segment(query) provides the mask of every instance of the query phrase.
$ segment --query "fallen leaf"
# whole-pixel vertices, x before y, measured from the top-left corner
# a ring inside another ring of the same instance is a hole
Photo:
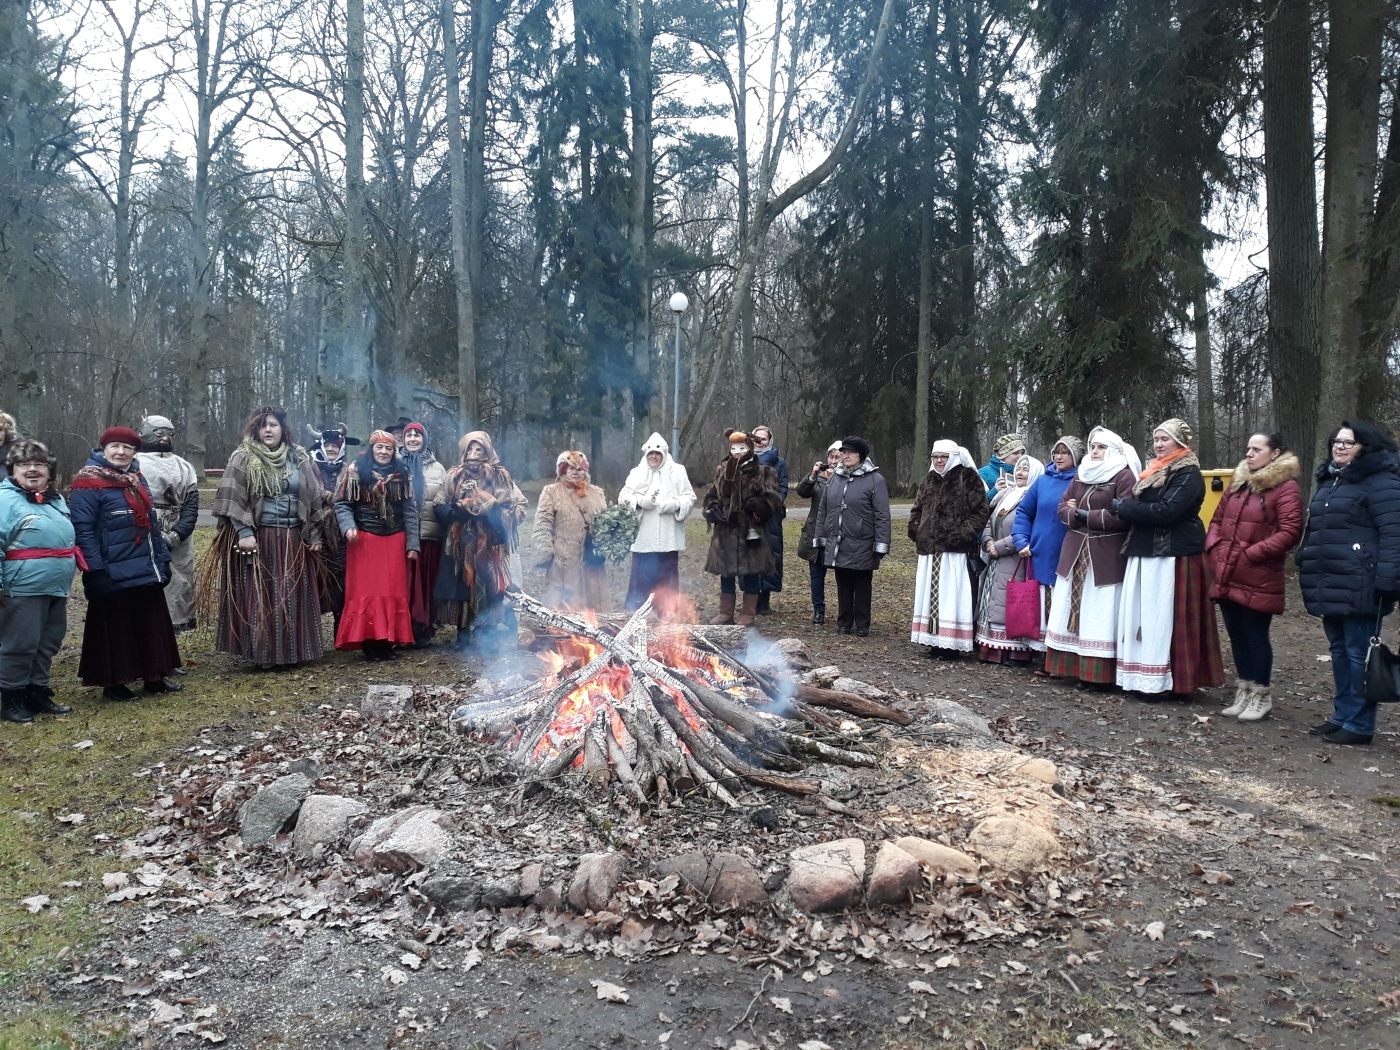
[[[207,1030],[200,1030],[197,1033],[200,1038],[211,1044],[219,1044],[225,1042],[227,1037],[224,1033]]]
[[[56,818],[58,822],[68,824],[75,826],[82,824],[86,819],[86,815],[81,812],[74,812],[66,814],[60,815]]]
[[[1194,873],[1200,875],[1202,882],[1213,885],[1232,885],[1235,881],[1234,877],[1227,872],[1203,868],[1199,865],[1195,865]]]
[[[819,975],[826,976],[833,972],[834,967],[831,963],[825,960],[820,960],[817,965],[817,971]]]
[[[168,1024],[183,1018],[185,1011],[178,1005],[168,1003],[158,998],[150,1001],[151,1009],[150,1023],[154,1025]]]
[[[622,986],[599,980],[590,980],[589,984],[596,989],[596,998],[600,1000],[618,1003],[627,1003],[630,998],[629,994]]]
[[[935,994],[935,989],[925,981],[915,980],[909,982],[907,987],[911,991],[917,993],[930,995]]]
[[[1174,1019],[1168,1023],[1168,1027],[1182,1035],[1195,1036],[1199,1034],[1197,1031],[1191,1028],[1184,1022],[1178,1019]]]
[[[415,971],[421,967],[423,961],[421,957],[414,953],[406,952],[399,957],[399,963]]]
[[[660,1034],[658,1037],[658,1042],[662,1044],[668,1043],[671,1037],[672,1033],[669,1031]]]
[[[1148,924],[1144,929],[1144,934],[1149,940],[1156,941],[1162,941],[1164,936],[1165,928],[1164,922],[1159,921]]]
[[[73,750],[85,750],[94,746],[94,741],[90,740],[83,740],[73,745]]]
[[[829,1045],[818,1039],[812,1039],[798,1044],[798,1050],[833,1050]]]
[[[466,954],[463,961],[463,972],[469,972],[474,968],[481,963],[483,959],[482,952],[476,948],[472,948]]]
[[[802,980],[807,983],[814,983],[817,979],[817,975],[811,971],[804,971],[801,976]]]
[[[405,984],[408,980],[408,974],[394,966],[385,965],[380,971],[381,978],[396,986]]]
[[[1400,1010],[1400,986],[1387,993],[1384,993],[1378,996],[1378,1001],[1388,1010]]]
[[[1215,935],[1213,931],[1202,929],[1199,929],[1191,931],[1191,936],[1201,940],[1208,939],[1214,939]]]
[[[940,969],[960,966],[958,958],[955,954],[948,954],[935,960],[934,965]]]
[[[51,903],[51,898],[46,895],[40,894],[23,899],[19,902],[32,914],[36,914]]]

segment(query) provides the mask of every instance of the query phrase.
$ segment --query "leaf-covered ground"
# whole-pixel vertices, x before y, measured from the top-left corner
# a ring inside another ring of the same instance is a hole
[[[1001,742],[1058,764],[1073,808],[1076,848],[1061,871],[1063,907],[1025,923],[1026,886],[979,887],[966,902],[1026,933],[985,939],[901,940],[911,916],[864,912],[798,924],[697,914],[671,950],[613,951],[624,930],[569,920],[546,930],[536,917],[433,920],[441,932],[364,936],[308,918],[299,937],[273,903],[228,909],[178,907],[166,891],[104,905],[103,874],[123,872],[136,887],[146,858],[121,855],[122,843],[151,826],[190,835],[172,787],[199,782],[218,753],[314,739],[374,681],[452,687],[480,668],[438,648],[384,667],[337,653],[315,668],[284,674],[252,673],[213,653],[207,631],[182,640],[191,662],[185,694],[106,706],[73,685],[82,603],[69,616],[76,629],[55,670],[73,715],[2,732],[0,857],[7,879],[0,915],[6,1047],[137,1043],[130,1026],[170,1011],[139,1038],[153,1045],[343,1045],[829,1047],[1211,1046],[1388,1048],[1400,1042],[1400,975],[1390,953],[1398,944],[1395,809],[1379,799],[1396,795],[1397,737],[1382,711],[1382,734],[1370,750],[1327,747],[1301,731],[1326,713],[1329,675],[1318,625],[1295,610],[1276,627],[1280,697],[1276,717],[1254,728],[1220,722],[1217,703],[1145,705],[1114,695],[1085,694],[1002,668],[929,660],[906,642],[913,548],[901,538],[877,578],[875,632],[862,641],[807,624],[806,564],[789,560],[788,583],[762,633],[806,638],[815,660],[910,697],[952,697],[991,719]],[[787,810],[772,836],[698,801],[683,826],[645,828],[648,847],[747,843],[779,857],[786,842],[850,834],[871,838],[967,828],[1007,777],[958,751],[937,762],[921,751],[918,793],[855,795],[852,819]],[[492,849],[526,832],[562,835],[560,851],[581,851],[591,833],[547,814],[497,831],[471,801]],[[306,874],[264,857],[257,861],[265,899],[280,902],[303,891]],[[682,568],[702,614],[714,609],[714,580],[700,577],[704,532],[697,525]],[[194,855],[161,858],[149,881],[173,865],[214,880],[221,872]],[[758,958],[788,935],[781,966]]]

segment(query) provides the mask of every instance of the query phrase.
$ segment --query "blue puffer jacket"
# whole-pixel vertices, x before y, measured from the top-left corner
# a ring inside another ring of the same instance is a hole
[[[76,540],[89,566],[84,576],[84,589],[89,598],[137,587],[167,584],[170,578],[170,555],[158,528],[140,529],[123,490],[115,488],[76,488],[70,494],[69,501]],[[87,465],[115,470],[96,449],[88,458]],[[149,493],[144,477],[140,485]]]
[[[1018,551],[1030,546],[1035,579],[1044,585],[1053,586],[1067,527],[1060,519],[1058,511],[1059,503],[1076,475],[1077,466],[1061,471],[1052,464],[1046,467],[1044,474],[1033,482],[1030,489],[1018,504],[1012,530],[1013,541]]]
[[[1317,470],[1318,487],[1312,499],[1302,545],[1296,556],[1305,607],[1314,616],[1368,616],[1376,614],[1379,591],[1389,596],[1400,592],[1400,456],[1379,448],[1365,453],[1339,472],[1332,473],[1330,460]]]
[[[51,489],[42,494],[42,500],[22,488],[10,477],[0,483],[0,548],[6,551],[42,548],[61,549],[74,547],[74,529],[69,517],[69,509],[62,496]],[[76,569],[76,558],[69,556],[0,561],[0,589],[6,597],[35,596],[65,597],[69,594]]]

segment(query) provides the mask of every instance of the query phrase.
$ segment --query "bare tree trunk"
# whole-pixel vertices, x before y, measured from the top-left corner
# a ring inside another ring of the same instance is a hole
[[[632,53],[629,68],[632,142],[631,205],[629,244],[635,301],[632,328],[632,357],[636,377],[633,388],[633,413],[638,436],[644,439],[651,431],[651,407],[653,380],[651,333],[651,273],[649,255],[650,232],[649,213],[651,178],[651,143],[650,126],[652,102],[650,2],[628,0],[628,26]]]
[[[933,347],[932,327],[934,270],[933,245],[933,216],[936,184],[934,170],[937,153],[935,125],[935,105],[938,62],[937,41],[938,3],[929,6],[929,20],[927,28],[926,87],[924,122],[921,137],[921,163],[919,315],[917,341],[914,450],[911,480],[917,483],[921,476],[922,457],[931,449],[929,408]]]
[[[1385,0],[1334,0],[1329,7],[1329,42],[1327,58],[1328,99],[1324,173],[1321,344],[1328,349],[1322,359],[1321,412],[1324,428],[1356,415],[1361,337],[1364,326],[1361,298],[1367,273],[1367,261],[1375,188],[1382,52],[1387,16]]]
[[[877,77],[895,6],[895,0],[885,0],[864,76],[838,140],[820,163],[776,197],[769,200],[766,195],[776,164],[776,155],[766,162],[760,202],[742,244],[731,294],[719,333],[716,355],[721,358],[732,344],[739,328],[743,305],[749,294],[770,226],[787,208],[826,182],[845,156],[863,114],[873,85]],[[713,399],[722,369],[717,361],[711,370],[704,394],[690,409],[680,438],[683,450],[682,462],[689,461],[698,437],[699,424],[704,418]]]
[[[1361,366],[1359,372],[1358,416],[1368,420],[1380,419],[1390,407],[1394,393],[1394,381],[1387,366],[1386,356],[1397,331],[1397,307],[1400,303],[1400,95],[1395,92],[1398,83],[1393,83],[1387,149],[1379,178],[1367,280],[1363,297],[1363,329],[1361,339]]]
[[[441,9],[446,95],[450,181],[449,192],[453,262],[453,272],[457,314],[457,363],[459,402],[459,427],[464,433],[476,425],[478,412],[472,276],[467,253],[467,228],[469,223],[460,88],[459,54],[456,31],[454,0],[441,0]]]
[[[735,102],[736,134],[736,158],[738,193],[738,240],[740,245],[747,243],[752,206],[747,135],[747,0],[738,0],[735,10],[735,21],[737,56],[739,74]],[[740,354],[743,373],[742,418],[736,422],[742,428],[756,426],[755,369],[753,342],[753,305],[751,291],[746,289],[741,305]],[[727,347],[721,346],[719,353],[726,353]]]
[[[344,90],[345,142],[345,223],[342,244],[342,333],[347,379],[346,421],[352,434],[367,437],[370,428],[369,335],[365,321],[364,256],[365,252],[364,115],[364,87],[365,33],[363,0],[346,0],[346,76]]]
[[[1313,129],[1309,0],[1281,0],[1265,24],[1263,55],[1263,119],[1269,255],[1268,350],[1276,423],[1302,460],[1304,489],[1310,485],[1317,429],[1320,368],[1318,334],[1319,308],[1319,257]]]
[[[479,340],[480,312],[477,299],[483,286],[482,266],[485,217],[488,203],[486,186],[485,143],[495,36],[501,9],[497,0],[474,0],[472,7],[473,60],[469,83],[470,113],[466,159],[467,214],[466,259],[470,277],[468,289],[472,304],[470,319],[474,363]],[[471,422],[480,427],[480,379],[474,372],[471,396]]]
[[[1207,295],[1203,287],[1197,294],[1193,303],[1193,325],[1197,387],[1197,444],[1196,453],[1205,469],[1213,469],[1221,465],[1217,453],[1213,364]]]

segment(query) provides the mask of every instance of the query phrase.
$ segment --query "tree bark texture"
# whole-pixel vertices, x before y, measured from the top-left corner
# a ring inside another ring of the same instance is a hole
[[[365,192],[364,173],[364,0],[346,0],[346,76],[344,88],[345,148],[345,215],[342,245],[342,333],[347,379],[347,423],[352,434],[368,437],[370,426],[369,342],[364,317]]]
[[[478,402],[475,347],[473,283],[467,248],[468,198],[460,89],[460,62],[456,29],[454,0],[441,0],[441,12],[446,90],[446,117],[449,151],[449,199],[456,312],[457,375],[459,398],[458,423],[463,433],[473,428],[478,420]]]
[[[1310,483],[1318,421],[1320,365],[1318,334],[1320,300],[1316,186],[1314,161],[1309,0],[1280,0],[1265,22],[1262,69],[1269,274],[1267,349],[1277,425],[1302,461],[1304,488]]]
[[[1214,376],[1209,311],[1206,291],[1202,288],[1197,293],[1193,302],[1193,331],[1195,344],[1194,351],[1197,387],[1197,442],[1196,453],[1206,470],[1225,466],[1218,457],[1216,437],[1216,421],[1214,391]]]

